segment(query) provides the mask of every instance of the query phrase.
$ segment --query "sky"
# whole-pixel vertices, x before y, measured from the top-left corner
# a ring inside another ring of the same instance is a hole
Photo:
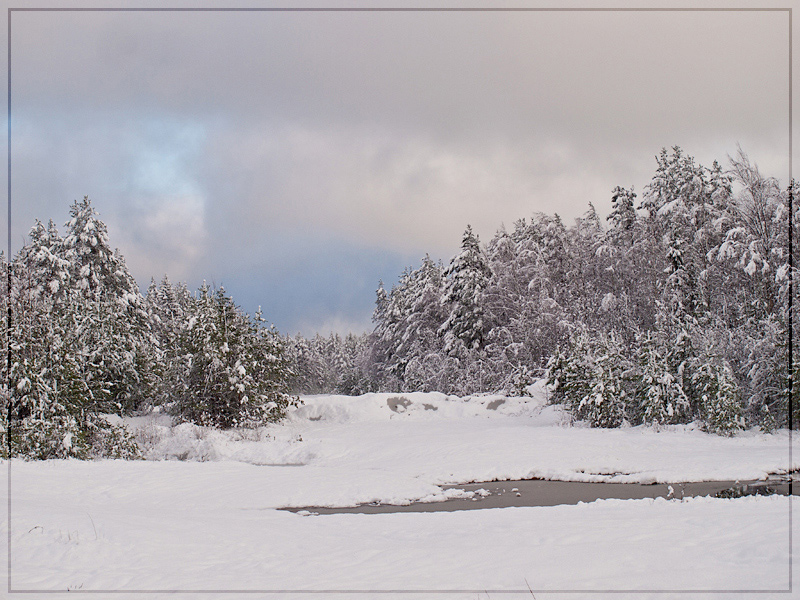
[[[787,184],[790,172],[789,13],[750,11],[479,12],[124,12],[14,11],[11,17],[11,220],[2,215],[12,254],[19,250],[35,219],[65,224],[71,202],[88,195],[142,289],[165,274],[196,289],[203,281],[224,286],[241,307],[252,314],[260,304],[266,318],[285,334],[368,331],[379,279],[390,288],[405,266],[417,267],[425,254],[447,262],[456,252],[468,223],[486,243],[498,229],[539,212],[560,214],[568,224],[593,204],[602,216],[610,210],[612,189],[619,184],[641,192],[654,173],[659,149],[678,145],[703,164],[723,163],[741,146],[763,171]],[[303,7],[300,2],[178,2],[169,6]],[[694,6],[753,8],[769,4],[733,1]],[[365,7],[414,7],[410,2],[362,2]],[[441,7],[493,6],[503,4],[442,1]],[[604,7],[603,2],[558,3],[558,7]],[[615,7],[642,8],[651,4],[622,1]],[[327,1],[313,6],[346,7],[354,3]],[[43,2],[36,6],[69,8],[69,2]],[[547,7],[533,0],[513,6]],[[125,4],[107,1],[94,6],[109,8]],[[0,63],[7,66],[6,37]],[[682,6],[667,0],[658,7]],[[135,6],[159,6],[145,0]]]

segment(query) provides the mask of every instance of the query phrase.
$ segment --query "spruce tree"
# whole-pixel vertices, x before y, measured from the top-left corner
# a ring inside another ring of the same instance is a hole
[[[629,232],[633,227],[636,221],[636,215],[634,201],[636,195],[631,187],[630,191],[618,186],[612,191],[612,210],[607,219],[618,232]]]
[[[573,333],[567,346],[561,350],[549,361],[546,376],[553,401],[563,404],[576,418],[587,421],[594,427],[617,427],[628,419],[628,405],[633,399],[634,371],[626,352],[617,335],[613,331],[608,335],[594,335],[584,327],[579,326]]]
[[[73,292],[71,302],[80,306],[80,314],[75,326],[82,332],[83,350],[82,373],[92,385],[94,401],[101,411],[118,413],[132,410],[152,393],[143,377],[152,366],[153,357],[151,351],[154,342],[143,298],[119,251],[111,249],[105,224],[100,220],[87,196],[82,201],[73,203],[63,243],[64,256],[70,263],[70,281]]]
[[[731,435],[744,428],[745,424],[739,392],[739,387],[731,367],[728,362],[723,359],[706,355],[695,368],[693,374],[693,383],[700,398],[700,416],[707,430],[713,433],[725,435]]]
[[[662,337],[645,334],[639,337],[637,346],[640,354],[639,379],[637,394],[640,417],[644,423],[657,425],[678,423],[689,420],[690,410],[690,400],[683,386],[683,371],[676,373],[669,351],[662,342]]]
[[[103,323],[90,308],[96,306],[81,293],[85,288],[75,284],[74,275],[79,272],[52,224],[47,229],[38,221],[31,232],[30,241],[16,256],[13,264],[10,293],[15,307],[10,334],[10,368],[8,372],[10,410],[9,439],[13,455],[31,458],[111,456],[125,457],[136,456],[138,450],[123,429],[110,425],[101,414],[119,407],[110,396],[115,383],[112,368],[97,360],[97,332],[102,331]]]
[[[444,273],[445,279],[442,302],[450,313],[438,331],[444,336],[446,350],[452,353],[458,351],[459,347],[470,349],[479,349],[484,346],[487,328],[483,306],[483,292],[488,285],[491,274],[487,260],[477,237],[469,225],[463,236],[460,253],[454,257]]]

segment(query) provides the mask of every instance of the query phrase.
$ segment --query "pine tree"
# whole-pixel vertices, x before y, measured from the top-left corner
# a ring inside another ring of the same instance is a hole
[[[700,397],[701,409],[701,417],[707,430],[713,433],[725,435],[731,435],[744,428],[745,424],[739,393],[739,387],[737,383],[731,366],[723,359],[706,355],[697,365],[693,374],[693,383]]]
[[[393,286],[390,293],[386,294],[382,282],[377,292],[376,307],[373,318],[377,325],[371,338],[372,350],[361,350],[360,354],[369,354],[380,363],[380,369],[361,368],[363,378],[380,381],[383,389],[413,391],[424,385],[417,374],[409,377],[407,371],[409,364],[414,363],[418,366],[420,358],[438,350],[441,345],[436,333],[444,318],[444,311],[439,301],[442,293],[443,281],[443,268],[426,255],[418,269],[408,268],[404,270],[397,284]]]
[[[152,279],[144,303],[149,318],[152,335],[152,343],[149,348],[153,357],[153,367],[150,372],[155,378],[148,387],[153,390],[152,397],[147,400],[154,405],[166,405],[173,401],[175,392],[185,388],[185,371],[183,351],[181,341],[189,325],[193,303],[193,297],[184,283],[173,285],[165,274],[158,285]]]
[[[338,349],[339,355],[336,362],[338,373],[336,392],[347,395],[360,395],[371,391],[372,387],[363,360],[366,343],[366,336],[349,333],[342,339]]]
[[[31,232],[31,242],[18,253],[13,262],[10,295],[16,308],[10,333],[10,368],[8,372],[10,411],[9,440],[14,455],[32,458],[110,456],[126,457],[137,456],[138,450],[124,430],[110,425],[100,413],[107,412],[112,381],[101,362],[96,369],[87,368],[87,358],[92,356],[94,338],[88,325],[93,317],[71,278],[74,268],[52,223],[46,230],[38,221]]]
[[[449,315],[438,331],[444,336],[446,352],[457,352],[459,347],[470,349],[478,349],[484,346],[487,329],[484,317],[482,293],[487,287],[491,274],[487,260],[477,237],[468,225],[462,240],[461,251],[452,261],[444,273],[445,279],[442,302],[449,309]]]
[[[29,233],[30,242],[21,249],[18,258],[18,262],[23,265],[31,287],[30,292],[36,300],[40,300],[53,306],[64,301],[70,276],[70,263],[65,256],[63,241],[59,235],[56,226],[51,220],[46,228],[38,219]]]
[[[320,383],[320,372],[319,359],[315,354],[309,342],[301,334],[286,338],[286,349],[287,357],[292,366],[293,376],[289,384],[290,391],[295,394],[316,394],[324,391]]]
[[[741,151],[726,172],[716,161],[707,169],[677,147],[656,156],[657,169],[637,209],[633,189],[614,188],[609,231],[604,231],[594,208],[568,228],[557,216],[535,215],[530,222],[518,220],[510,233],[501,228],[484,252],[468,228],[462,249],[445,272],[439,342],[429,337],[433,312],[422,308],[417,300],[421,293],[415,271],[407,270],[390,293],[379,298],[376,325],[367,354],[380,365],[370,370],[385,387],[458,391],[512,388],[514,373],[535,372],[549,359],[554,399],[566,403],[574,414],[599,423],[597,415],[589,416],[615,382],[601,357],[618,347],[626,366],[624,420],[660,424],[700,421],[710,431],[735,431],[742,422],[776,428],[790,423],[789,398],[794,396],[796,412],[800,416],[800,389],[785,372],[800,373],[800,361],[788,355],[788,335],[791,303],[797,313],[796,268],[790,267],[789,235],[797,236],[800,207],[789,215],[789,199],[795,184],[783,191],[774,179],[763,176]],[[483,275],[463,280],[481,282],[470,287],[455,275],[464,271],[470,245],[483,252],[486,268],[471,269]],[[796,244],[792,261],[800,265],[800,244]],[[582,340],[575,330],[594,332]]]
[[[634,201],[636,195],[631,187],[630,191],[618,186],[612,191],[612,211],[606,219],[611,222],[614,229],[619,232],[629,232],[633,227],[636,221],[636,215]]]
[[[638,341],[640,356],[640,374],[637,398],[642,422],[650,424],[667,424],[685,421],[690,413],[690,402],[683,385],[682,377],[676,374],[667,351],[657,338],[643,334]]]
[[[182,335],[181,344],[186,372],[183,386],[175,391],[176,401],[171,411],[180,419],[203,425],[225,428],[258,426],[281,419],[289,407],[296,404],[298,400],[288,395],[288,384],[293,374],[285,352],[283,340],[273,328],[264,328],[260,311],[253,321],[235,305],[222,287],[215,293],[204,283],[193,306],[187,328]]]
[[[571,337],[569,345],[550,360],[546,374],[553,401],[563,404],[576,418],[587,421],[594,427],[617,427],[627,420],[628,404],[632,398],[632,392],[635,379],[634,371],[623,346],[614,331],[607,335],[593,335],[583,327],[578,327]]]
[[[70,283],[73,293],[69,302],[80,306],[80,313],[75,325],[82,334],[82,374],[93,385],[92,395],[100,410],[106,412],[130,411],[152,394],[143,375],[152,367],[153,356],[150,351],[154,343],[144,300],[119,251],[110,249],[106,225],[99,218],[87,196],[82,201],[73,203],[70,209],[71,218],[66,225],[68,230],[63,242],[64,256],[71,266]]]
[[[398,282],[387,295],[382,285],[378,289],[377,303],[374,317],[377,321],[375,332],[377,336],[377,346],[381,355],[382,371],[380,378],[390,390],[399,391],[403,386],[405,375],[405,370],[409,360],[408,351],[408,344],[404,344],[404,337],[407,327],[407,320],[412,311],[414,299],[411,295],[412,281],[412,270],[408,268],[403,271]]]
[[[490,243],[487,252],[492,276],[483,295],[485,318],[489,330],[485,345],[486,361],[489,368],[488,380],[494,388],[521,391],[534,372],[538,371],[544,366],[543,359],[555,345],[560,337],[555,331],[557,327],[557,317],[552,313],[558,308],[543,288],[536,285],[544,279],[538,237],[526,236],[527,222],[517,221],[513,235],[501,229]]]

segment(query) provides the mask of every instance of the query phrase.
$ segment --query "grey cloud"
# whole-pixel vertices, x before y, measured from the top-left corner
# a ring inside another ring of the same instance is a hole
[[[111,227],[120,232],[122,242],[131,242],[135,252],[145,250],[154,257],[156,246],[172,247],[167,262],[175,266],[175,255],[196,254],[190,247],[197,244],[188,237],[202,237],[202,217],[205,202],[193,170],[204,143],[202,127],[184,119],[173,121],[129,113],[123,117],[117,114],[101,115],[78,111],[65,115],[35,111],[14,122],[12,188],[14,196],[13,217],[18,229],[25,233],[35,218],[46,220],[51,217],[60,225],[67,219],[67,206],[73,200],[89,195]],[[177,239],[187,243],[186,252],[176,252]],[[170,219],[174,224],[169,232],[164,228]]]
[[[14,16],[14,91],[19,102],[128,108],[150,106],[182,112],[219,113],[242,121],[260,117],[309,123],[384,124],[460,139],[467,135],[513,138],[570,132],[590,140],[616,132],[627,141],[655,131],[666,137],[702,129],[713,131],[734,125],[740,134],[775,128],[773,112],[785,108],[787,42],[781,13],[179,13],[21,13]]]
[[[447,260],[457,246],[468,222],[486,239],[500,226],[537,211],[558,212],[568,221],[584,212],[589,201],[605,213],[614,185],[644,187],[651,177],[659,148],[678,144],[705,165],[742,145],[765,172],[787,179],[788,172],[788,26],[786,13],[723,12],[618,13],[15,13],[12,18],[14,247],[36,217],[64,223],[67,203],[88,193],[94,199],[139,278],[163,273],[196,282],[211,269],[217,277],[241,255],[262,247],[262,238],[277,235],[357,241],[367,254],[378,249],[396,256],[422,256],[426,251]],[[330,305],[304,322],[364,321],[357,313],[337,313]],[[273,258],[298,267],[296,246],[268,247]],[[263,283],[252,280],[252,298]]]
[[[503,221],[509,224],[536,211],[549,212],[556,210],[570,219],[585,211],[592,192],[598,188],[610,193],[615,181],[606,173],[605,178],[571,145],[550,140],[522,146],[497,143],[480,147],[474,144],[438,144],[430,139],[407,137],[372,131],[311,130],[289,127],[280,129],[255,127],[249,132],[230,132],[209,142],[216,150],[212,166],[205,170],[204,186],[211,198],[220,201],[218,217],[212,219],[217,227],[228,227],[229,233],[220,237],[261,235],[270,230],[291,229],[322,232],[333,231],[345,238],[359,239],[373,245],[401,252],[428,250],[446,258],[456,249],[466,223],[473,223],[481,234],[488,237]],[[583,159],[591,167],[575,171],[575,164]],[[604,192],[601,201],[611,196]]]

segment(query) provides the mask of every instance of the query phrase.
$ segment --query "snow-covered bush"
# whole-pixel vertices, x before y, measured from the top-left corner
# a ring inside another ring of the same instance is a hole
[[[546,374],[552,402],[563,404],[572,415],[597,427],[617,427],[623,422],[662,425],[700,421],[705,429],[716,434],[731,435],[745,426],[738,382],[729,363],[708,348],[685,357],[689,343],[677,343],[671,347],[666,346],[667,337],[641,333],[632,346],[623,345],[615,334],[591,333],[581,327],[575,331],[568,346],[562,349],[550,360]]]

